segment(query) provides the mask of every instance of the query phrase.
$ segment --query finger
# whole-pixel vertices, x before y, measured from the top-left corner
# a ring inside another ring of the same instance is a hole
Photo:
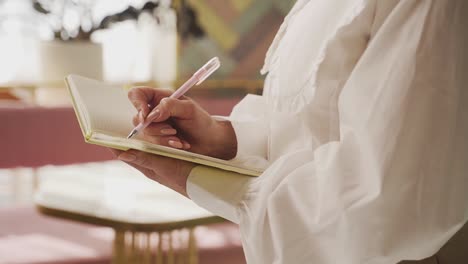
[[[141,123],[141,121],[140,114],[138,114],[134,116],[132,120],[133,125],[136,126],[140,123]]]
[[[109,148],[106,148],[115,156],[113,157],[118,157],[123,151],[121,150]]]
[[[194,101],[186,99],[187,100],[182,100],[171,98],[163,98],[158,105],[154,111],[148,115],[148,119],[152,120],[155,122],[160,122],[166,120],[171,117],[188,120],[193,118],[194,114],[197,109],[197,105]]]
[[[132,120],[132,124],[135,126],[137,126],[139,124],[144,122],[146,117],[145,116],[142,111],[141,111],[136,114],[138,115],[133,116]]]
[[[119,159],[125,162],[141,167],[146,169],[153,170],[156,168],[160,168],[164,166],[165,162],[169,162],[170,159],[168,158],[154,155],[140,151],[134,150],[130,150],[125,152],[124,152],[119,155],[118,158]]]
[[[182,140],[181,141],[182,145],[183,143],[183,149],[186,150],[190,149],[191,147],[190,143],[186,142],[188,141]]]
[[[154,94],[150,89],[152,88],[146,87],[133,87],[128,93],[128,98],[135,108],[144,115],[149,112],[149,109],[148,104],[150,104],[154,96]]]
[[[149,136],[145,135],[144,138],[146,140],[150,142],[151,143],[160,145],[164,146],[178,149],[182,149],[184,148],[184,144],[182,143],[181,139],[175,136]]]
[[[168,139],[168,141],[167,141],[169,146],[177,149],[183,149],[184,146],[180,139],[176,138],[178,139]]]
[[[128,97],[131,102],[137,110],[142,112],[144,118],[150,111],[149,105],[155,106],[159,104],[160,100],[171,95],[174,91],[167,89],[157,89],[149,87],[133,87],[128,93]]]
[[[166,123],[152,123],[146,127],[143,131],[144,134],[150,136],[168,136],[175,135],[177,134],[177,130],[175,129],[170,125]]]

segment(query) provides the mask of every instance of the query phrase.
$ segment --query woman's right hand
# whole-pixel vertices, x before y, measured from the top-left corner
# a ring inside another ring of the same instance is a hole
[[[183,96],[178,99],[168,98],[174,91],[166,89],[158,89],[147,87],[135,87],[130,90],[128,94],[129,99],[138,111],[138,113],[133,119],[134,126],[148,118],[153,122],[143,130],[142,138],[147,141],[166,146],[185,150],[226,160],[234,158],[237,152],[237,142],[235,133],[230,122],[215,119],[203,109],[194,101],[188,97]]]

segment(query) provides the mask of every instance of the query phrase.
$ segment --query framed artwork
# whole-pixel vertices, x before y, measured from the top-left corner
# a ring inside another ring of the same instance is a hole
[[[223,1],[215,0],[186,0],[196,13],[196,20],[205,34],[199,38],[190,38],[180,41],[178,63],[178,79],[183,79],[188,77],[204,63],[214,56],[218,56],[223,66],[213,75],[212,80],[218,80],[223,82],[225,86],[231,84],[236,86],[255,85],[261,85],[263,77],[259,74],[264,61],[265,55],[285,16],[296,0],[227,0]]]

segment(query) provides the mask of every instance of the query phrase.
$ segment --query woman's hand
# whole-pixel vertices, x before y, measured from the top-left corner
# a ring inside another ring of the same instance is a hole
[[[237,150],[237,142],[235,133],[229,121],[220,121],[213,118],[195,102],[189,98],[184,96],[178,99],[168,98],[174,91],[165,89],[157,89],[145,87],[137,87],[129,90],[128,97],[139,113],[133,119],[134,126],[148,118],[154,121],[150,125],[143,130],[142,138],[150,142],[179,149],[183,149],[197,153],[227,160],[235,157]]]
[[[115,156],[141,172],[147,177],[178,192],[187,197],[186,186],[187,178],[195,164],[180,160],[155,155],[135,150],[121,151],[113,149],[110,149]]]

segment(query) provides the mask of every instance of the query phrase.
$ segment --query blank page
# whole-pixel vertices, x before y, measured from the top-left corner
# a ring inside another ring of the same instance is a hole
[[[104,133],[110,135],[122,137],[126,137],[133,128],[132,119],[137,111],[127,98],[127,91],[122,86],[114,85],[109,85],[98,81],[75,75],[69,75],[67,79],[71,88],[73,93],[78,93],[78,96],[74,95],[76,102],[80,107],[80,111],[84,111],[89,123],[89,127],[91,131]]]
[[[82,123],[86,122],[90,123],[90,131],[85,131],[87,142],[103,146],[124,150],[132,148],[155,154],[188,161],[253,176],[259,176],[264,168],[251,168],[243,166],[227,161],[218,159],[211,157],[154,144],[137,139],[139,138],[126,139],[126,137],[134,127],[131,122],[133,117],[137,112],[127,97],[127,92],[124,88],[117,86],[107,85],[98,81],[74,75],[70,75],[67,79],[69,86],[74,98],[75,108],[79,113],[79,117]],[[94,132],[90,137],[90,132]]]

